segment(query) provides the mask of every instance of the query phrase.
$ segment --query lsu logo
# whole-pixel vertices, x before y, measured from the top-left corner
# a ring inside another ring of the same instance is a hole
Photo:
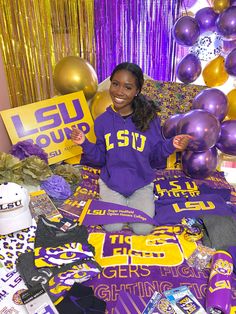
[[[224,275],[229,275],[227,276],[231,275],[232,271],[233,271],[233,267],[232,263],[230,263],[226,260],[222,259],[218,259],[214,265],[214,270],[218,273]]]
[[[173,308],[170,302],[166,299],[162,298],[159,302],[157,306],[157,307],[161,314],[176,314],[176,312]]]
[[[100,209],[96,210],[97,209],[93,210],[88,210],[87,213],[89,215],[106,215],[107,213],[107,211],[105,210],[98,210]]]
[[[86,100],[82,91],[49,99],[23,106],[6,110],[0,112],[9,135],[13,144],[17,143],[19,141],[26,140],[38,145],[48,154],[50,164],[81,154],[81,147],[74,144],[71,140],[71,128],[76,127],[82,130],[93,143],[95,140],[95,136],[93,128],[93,120]]]
[[[201,210],[205,211],[210,210],[214,210],[215,208],[215,206],[213,202],[211,201],[203,202],[205,201],[194,201],[192,202],[188,201],[184,203],[184,206],[186,207],[180,208],[178,204],[179,203],[176,203],[172,204],[173,207],[176,213],[177,213],[189,210],[195,211],[199,211]]]
[[[135,132],[129,132],[129,130],[118,130],[116,134],[116,139],[113,143],[110,138],[111,137],[111,133],[109,133],[105,134],[105,138],[106,146],[107,151],[112,149],[116,146],[117,147],[124,147],[132,145],[132,147],[133,149],[141,152],[144,150],[146,141],[146,137],[145,136]],[[115,142],[116,140],[116,144]]]

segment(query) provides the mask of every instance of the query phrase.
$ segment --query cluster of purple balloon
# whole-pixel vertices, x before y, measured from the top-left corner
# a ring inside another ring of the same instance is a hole
[[[227,40],[234,39],[236,38],[236,3],[231,2],[231,6],[219,13],[216,13],[212,7],[206,7],[201,9],[196,13],[194,18],[186,15],[179,18],[175,23],[172,30],[173,36],[175,40],[179,45],[188,46],[193,46],[197,41],[202,33],[209,31],[216,31]],[[197,55],[193,53],[189,53],[178,63],[176,73],[179,80],[186,84],[191,83],[197,79],[200,75],[202,70],[201,66],[201,62]],[[225,70],[231,75],[236,75],[236,47],[227,56],[225,60]]]
[[[223,92],[215,88],[202,90],[194,99],[193,102],[192,110],[186,113],[180,114],[175,114],[165,121],[163,128],[163,134],[165,138],[170,138],[178,134],[190,134],[193,138],[188,145],[187,150],[182,153],[182,164],[183,170],[188,176],[199,179],[208,177],[216,168],[217,164],[217,148],[225,154],[236,155],[236,120],[223,121],[227,114],[228,108],[228,102],[227,98]]]

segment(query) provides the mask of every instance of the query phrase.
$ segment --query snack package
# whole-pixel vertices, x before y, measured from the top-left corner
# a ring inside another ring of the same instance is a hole
[[[170,302],[177,314],[204,314],[208,313],[205,310],[196,298],[192,293],[187,286],[182,286],[180,287],[165,291],[164,294],[166,297]]]
[[[61,213],[59,211],[55,205],[53,203],[50,198],[44,190],[40,190],[35,192],[30,193],[30,202],[29,206],[33,217],[34,217],[36,221],[38,220],[38,216],[43,215],[44,215],[49,219],[54,219],[62,217]]]
[[[48,313],[53,314],[59,314],[59,313],[47,293],[41,285],[37,285],[30,289],[25,291],[21,294],[21,299],[26,309],[29,314],[44,314]]]
[[[188,265],[191,267],[193,267],[199,270],[202,270],[206,268],[210,268],[210,264],[212,257],[215,252],[215,249],[209,248],[205,246],[199,244],[195,250],[189,257],[187,260]]]

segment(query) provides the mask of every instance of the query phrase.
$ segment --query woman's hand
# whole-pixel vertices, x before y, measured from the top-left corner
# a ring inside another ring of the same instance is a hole
[[[72,131],[71,136],[72,141],[76,144],[79,145],[83,144],[85,140],[85,136],[84,132],[79,129],[75,127],[72,127]]]
[[[189,142],[193,137],[187,134],[179,134],[181,135],[176,135],[173,140],[173,144],[176,149],[176,150],[181,151],[185,150],[187,147]]]

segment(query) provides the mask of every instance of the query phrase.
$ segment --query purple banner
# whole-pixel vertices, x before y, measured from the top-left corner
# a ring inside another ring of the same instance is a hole
[[[172,225],[170,226],[161,226],[155,227],[152,233],[146,236],[142,236],[134,235],[129,228],[125,228],[121,231],[116,233],[106,233],[101,226],[88,226],[89,234],[89,243],[95,247],[95,259],[103,269],[101,273],[95,278],[83,284],[93,287],[95,295],[107,302],[107,310],[109,314],[115,314],[115,310],[121,291],[126,291],[131,295],[135,295],[148,301],[156,291],[162,294],[167,290],[186,285],[205,309],[206,307],[206,296],[210,272],[210,268],[199,270],[188,265],[186,261],[191,255],[196,248],[197,244],[186,240],[183,234],[180,234],[179,229]],[[89,199],[98,197],[98,183],[99,171],[85,166],[82,174],[83,180],[73,196],[65,202],[67,207],[72,204],[79,206],[75,210],[78,218],[84,206],[81,201],[85,203]],[[198,186],[203,183],[208,185],[213,188],[232,188],[225,179],[223,173],[216,172],[210,177],[203,180],[195,180]],[[159,170],[156,174],[157,180],[168,178],[173,178],[185,177],[184,172],[177,170]],[[235,312],[236,304],[236,276],[232,273],[231,292],[231,310]],[[169,313],[168,304],[162,303],[162,313]],[[70,210],[66,214],[72,214]],[[231,201],[236,201],[235,197]]]
[[[79,223],[87,226],[96,225],[100,225],[116,223],[128,223],[132,222],[142,223],[146,223],[156,225],[155,221],[143,212],[134,208],[117,204],[102,201],[98,200],[88,200],[86,203],[84,208],[81,214],[79,219]]]

